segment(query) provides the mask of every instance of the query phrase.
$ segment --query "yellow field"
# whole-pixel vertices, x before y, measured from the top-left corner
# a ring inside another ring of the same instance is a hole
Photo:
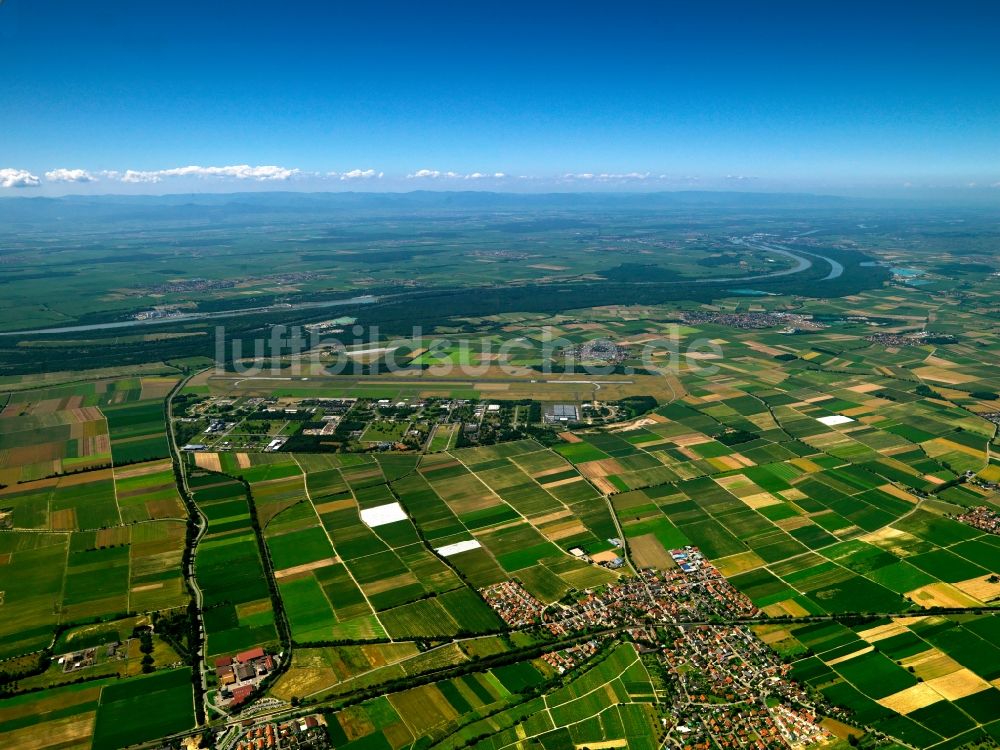
[[[718,559],[713,562],[724,576],[729,577],[763,565],[765,561],[752,551],[747,551]]]
[[[209,471],[222,472],[220,457],[217,453],[198,452],[194,454],[195,463],[198,467]]]
[[[925,682],[946,700],[955,700],[981,691],[988,688],[989,684],[976,675],[970,670],[962,668],[945,675]]]
[[[876,702],[887,708],[902,714],[907,714],[941,700],[941,695],[926,683],[919,683],[908,688],[881,699]]]
[[[96,712],[92,711],[74,716],[61,718],[25,727],[0,735],[0,743],[4,747],[20,750],[44,750],[48,748],[57,748],[61,750],[90,750],[95,720]]]
[[[418,737],[426,736],[431,730],[457,718],[458,714],[440,691],[433,684],[408,690],[389,696],[389,700],[411,732]]]
[[[668,570],[675,567],[675,563],[654,534],[650,533],[634,537],[629,539],[629,548],[632,561],[639,568],[655,568],[663,570]]]
[[[920,605],[928,608],[936,606],[945,607],[973,607],[981,605],[982,603],[951,585],[946,583],[939,582],[930,584],[908,592],[907,596]]]

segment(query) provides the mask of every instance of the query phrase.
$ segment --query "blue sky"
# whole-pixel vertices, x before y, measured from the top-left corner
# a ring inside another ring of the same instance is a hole
[[[1000,142],[1000,64],[995,53],[1000,4],[993,2],[634,2],[219,2],[120,2],[109,0],[6,0],[0,7],[0,187],[0,195],[265,189],[338,190],[464,189],[557,190],[596,189],[739,189],[866,193],[999,190]]]

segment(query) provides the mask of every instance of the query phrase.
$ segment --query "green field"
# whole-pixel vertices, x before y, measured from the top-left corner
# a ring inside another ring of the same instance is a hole
[[[191,694],[191,675],[189,669],[178,669],[138,679],[118,685],[107,685],[102,689],[97,714],[93,745],[94,750],[112,750],[188,729],[194,724],[194,712]]]
[[[190,730],[219,691],[213,660],[260,646],[279,659],[279,674],[262,689],[283,721],[297,708],[323,705],[336,748],[655,748],[659,747],[758,736],[782,707],[808,704],[842,722],[862,747],[960,749],[1000,735],[999,537],[962,516],[972,507],[998,510],[995,426],[998,283],[983,216],[884,211],[878,219],[844,206],[822,212],[668,207],[627,215],[606,203],[539,211],[401,208],[275,211],[216,226],[202,223],[193,197],[188,220],[135,234],[113,221],[120,263],[109,264],[106,228],[84,218],[79,239],[37,227],[4,234],[6,282],[0,329],[126,319],[156,304],[221,315],[43,336],[21,335],[0,341],[0,443],[0,740],[2,747],[111,749]],[[398,350],[350,341],[358,367],[332,375],[333,353],[310,360],[283,349],[268,376],[207,367],[215,322],[247,341],[279,321],[377,327],[404,340]],[[620,347],[603,375],[577,371],[565,358],[598,337]],[[171,411],[180,443],[208,443],[208,450],[171,452],[167,394],[187,374]],[[790,256],[763,247],[758,231],[812,260],[793,275]],[[547,423],[543,415],[566,403],[581,410],[578,424]],[[706,568],[680,569],[670,551],[697,547]],[[302,306],[370,292],[378,300],[330,308]],[[622,609],[614,597],[643,570],[653,571]],[[207,728],[246,717],[210,707]],[[926,284],[888,279],[905,262]],[[742,700],[747,685],[768,685],[767,701]],[[194,666],[208,673],[205,696],[191,685]],[[711,655],[701,662],[684,649],[696,641]],[[699,570],[712,571],[709,584],[689,585]],[[229,316],[249,303],[268,310]],[[585,612],[566,626],[559,613]]]

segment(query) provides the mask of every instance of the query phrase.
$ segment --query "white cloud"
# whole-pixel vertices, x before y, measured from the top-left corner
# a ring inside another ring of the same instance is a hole
[[[632,172],[627,173],[603,173],[598,175],[597,179],[601,181],[627,182],[632,181],[642,181],[647,180],[650,176],[649,172],[644,173]]]
[[[245,165],[213,166],[206,167],[197,165],[150,171],[127,170],[122,174],[115,172],[104,172],[105,175],[129,183],[156,183],[168,177],[230,178],[241,180],[270,181],[285,181],[301,173],[299,169],[270,165],[253,166]]]
[[[443,174],[438,170],[420,169],[413,173],[407,175],[407,179],[428,179],[426,178],[434,179],[439,177]]]
[[[165,176],[231,177],[242,180],[251,179],[259,181],[284,181],[299,173],[299,169],[292,169],[271,165],[259,166],[239,165],[216,167],[203,167],[195,165],[165,170],[160,171]]]
[[[80,169],[74,169],[58,168],[44,173],[46,180],[52,182],[71,182],[84,183],[97,181],[97,177],[86,170]]]
[[[126,170],[126,172],[119,177],[121,181],[127,183],[156,183],[161,181],[161,175],[157,172],[146,171]],[[110,172],[107,176],[111,176]]]
[[[81,184],[102,181],[136,184],[164,183],[176,179],[265,183],[295,180],[322,180],[361,184],[385,179],[387,173],[371,167],[329,172],[309,171],[275,165],[238,164],[221,166],[192,165],[152,170],[90,170],[73,168],[57,168],[44,172],[44,181],[53,183]],[[423,168],[407,173],[390,174],[389,179],[404,178],[411,181],[433,182],[438,189],[458,189],[464,183],[471,188],[473,184],[494,186],[517,181],[584,186],[596,189],[600,186],[700,185],[699,177],[634,171],[617,173],[584,171],[542,175],[511,175],[501,171],[474,170],[468,172]],[[0,169],[0,187],[34,187],[44,182],[39,177],[25,170]],[[748,186],[762,178],[736,173],[714,178],[735,185]],[[1000,187],[1000,183],[979,182],[968,187]]]
[[[406,175],[406,179],[432,179],[477,180],[490,178],[499,179],[506,177],[505,173],[499,172],[491,174],[477,171],[464,174],[451,171],[443,171],[428,169],[421,169]]]
[[[15,188],[36,187],[40,185],[40,178],[26,170],[15,169],[11,168],[0,168],[0,187],[7,188]]]
[[[341,173],[335,172],[328,172],[326,176],[337,178],[343,181],[375,179],[380,179],[384,176],[384,172],[369,168],[370,169],[356,169]]]
[[[565,173],[561,179],[571,181],[587,181],[610,182],[644,181],[650,177],[649,172],[643,173],[634,172],[626,173]]]

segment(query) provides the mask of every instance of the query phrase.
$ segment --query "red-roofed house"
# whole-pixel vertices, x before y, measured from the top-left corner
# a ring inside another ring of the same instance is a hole
[[[257,648],[239,653],[235,657],[238,662],[242,664],[261,658],[265,656],[264,648],[258,647]]]
[[[254,689],[254,685],[244,685],[234,688],[232,691],[232,699],[230,705],[235,706],[240,704],[250,696]]]

